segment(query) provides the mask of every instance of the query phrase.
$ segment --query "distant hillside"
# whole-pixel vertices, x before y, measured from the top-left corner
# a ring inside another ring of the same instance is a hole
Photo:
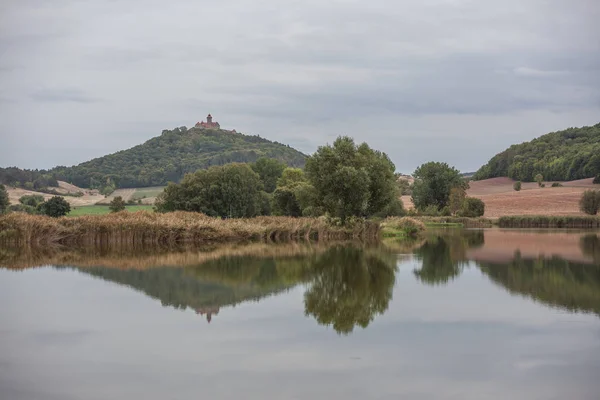
[[[183,127],[163,131],[161,135],[133,148],[105,156],[71,167],[57,167],[47,172],[57,178],[85,188],[99,188],[111,183],[118,187],[140,187],[165,185],[168,181],[179,181],[184,174],[215,165],[220,165],[233,162],[252,162],[261,157],[265,157],[277,159],[291,166],[300,167],[304,165],[306,156],[289,146],[259,137],[218,129],[187,128]]]
[[[474,175],[472,179],[479,180],[497,177],[509,177],[516,180],[527,181],[533,181],[536,174],[542,174],[545,181],[567,181],[597,176],[600,172],[600,123],[593,126],[578,128],[571,128],[561,131],[549,133],[531,141],[513,146],[495,156]]]

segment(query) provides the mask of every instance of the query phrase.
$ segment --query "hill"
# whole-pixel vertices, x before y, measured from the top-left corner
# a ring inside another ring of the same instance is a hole
[[[60,180],[69,182],[80,187],[97,188],[112,184],[116,187],[143,187],[164,185],[170,181],[179,181],[184,174],[215,165],[221,165],[233,162],[252,162],[261,157],[275,158],[291,166],[300,167],[304,165],[306,156],[289,146],[263,138],[220,129],[188,128],[182,127],[171,130],[164,130],[161,135],[133,148],[105,156],[71,167],[56,167],[48,172]]]
[[[568,181],[593,177],[600,174],[600,123],[593,126],[575,128],[549,133],[531,141],[513,146],[495,156],[485,165],[479,169],[473,177],[474,181],[498,177],[509,177],[516,180],[532,182],[537,174],[541,174],[546,181]]]

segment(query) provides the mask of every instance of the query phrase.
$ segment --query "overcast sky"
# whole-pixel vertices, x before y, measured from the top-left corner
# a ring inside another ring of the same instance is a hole
[[[464,171],[472,171],[511,144],[526,141],[546,132],[600,123],[600,0],[402,0],[310,0],[292,1],[270,0],[177,0],[5,0],[0,3],[0,165],[39,168],[74,164],[133,146],[176,126],[191,126],[211,112],[224,129],[233,129],[286,143],[308,154],[344,133],[388,153],[400,172],[412,172],[417,165],[430,160],[445,161]]]

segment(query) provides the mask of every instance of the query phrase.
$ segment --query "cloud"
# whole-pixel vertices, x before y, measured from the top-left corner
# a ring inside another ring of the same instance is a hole
[[[70,88],[65,88],[61,89],[43,89],[32,93],[31,98],[37,102],[63,102],[86,103],[95,103],[101,100],[87,94],[82,90]]]
[[[490,2],[432,0],[396,2],[347,0],[343,2],[308,0],[283,6],[274,0],[251,3],[240,0],[209,2],[183,0],[173,4],[156,0],[124,0],[119,3],[58,0],[51,5],[40,1],[14,2],[1,5],[0,44],[3,66],[20,66],[0,69],[0,83],[5,97],[15,101],[0,108],[0,136],[26,129],[33,136],[31,145],[3,136],[11,146],[0,146],[0,161],[27,167],[50,167],[56,164],[71,164],[143,142],[166,128],[192,124],[210,112],[225,126],[290,144],[303,137],[302,150],[309,152],[336,134],[346,134],[388,151],[397,164],[412,171],[425,155],[434,158],[449,152],[462,153],[461,168],[476,169],[488,157],[502,150],[506,140],[490,124],[502,125],[520,134],[513,139],[520,142],[553,130],[596,123],[600,114],[600,27],[600,6],[594,0],[545,0]],[[445,149],[438,150],[416,139],[424,132],[430,131],[429,120],[448,121],[443,130],[434,129]],[[49,153],[37,147],[48,134],[73,146],[68,150],[56,149]],[[405,153],[400,143],[410,143],[413,151]],[[542,115],[547,116],[545,122],[525,119]],[[88,105],[73,112],[74,104]],[[27,157],[34,150],[40,157]]]
[[[514,74],[519,76],[534,77],[550,77],[559,75],[563,75],[569,73],[566,71],[558,71],[542,70],[533,68],[523,67],[518,67],[513,70]]]

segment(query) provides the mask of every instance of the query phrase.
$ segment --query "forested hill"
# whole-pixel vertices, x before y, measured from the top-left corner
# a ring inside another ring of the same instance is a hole
[[[513,146],[495,156],[474,175],[473,179],[478,180],[496,177],[509,177],[516,180],[527,181],[533,181],[536,174],[541,174],[545,180],[550,181],[576,180],[600,175],[600,123],[592,126],[577,128],[572,128],[547,134],[528,142]]]
[[[212,166],[235,162],[252,162],[261,157],[274,158],[296,168],[304,165],[306,156],[289,146],[276,142],[272,142],[258,136],[253,136],[217,129],[181,128],[163,131],[161,135],[133,148],[105,156],[71,167],[57,167],[49,171],[57,178],[81,187],[101,188],[109,184],[119,187],[139,187],[163,185],[170,181],[177,182],[187,173]]]

